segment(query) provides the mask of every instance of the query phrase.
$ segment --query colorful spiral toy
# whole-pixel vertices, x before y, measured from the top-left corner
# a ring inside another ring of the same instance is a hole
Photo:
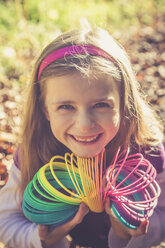
[[[111,200],[111,206],[114,213],[119,220],[125,225],[130,228],[135,229],[140,225],[140,223],[152,215],[154,208],[156,207],[158,198],[160,194],[160,188],[158,184],[155,180],[156,175],[156,171],[152,164],[148,160],[144,159],[143,155],[139,153],[128,156],[128,150],[120,154],[120,157],[116,156],[113,164],[107,169],[106,174],[107,181],[106,190],[104,194],[104,198],[109,196]],[[125,153],[124,158],[120,159],[121,156]]]
[[[72,218],[76,213],[81,202],[85,202],[93,212],[102,212],[103,208],[102,175],[103,156],[104,152],[102,152],[101,155],[96,156],[93,158],[80,158],[72,154],[65,153],[65,158],[60,156],[55,156],[51,159],[49,163],[43,166],[35,175],[32,181],[28,185],[25,190],[23,198],[23,211],[26,217],[33,222],[43,224],[53,224],[53,226],[58,226],[66,222]]]
[[[44,224],[49,225],[53,224],[54,227],[64,224],[74,217],[81,202],[85,202],[92,212],[102,212],[105,198],[109,196],[112,209],[117,218],[125,225],[130,228],[137,228],[141,222],[151,216],[156,205],[158,197],[160,194],[160,188],[155,180],[156,174],[156,170],[148,160],[144,159],[142,154],[138,153],[133,155],[128,156],[129,150],[125,150],[119,154],[120,148],[119,148],[113,160],[113,163],[105,170],[106,159],[105,158],[105,151],[103,151],[98,155],[92,158],[81,158],[73,154],[66,153],[65,157],[55,156],[51,159],[49,163],[40,168],[40,169],[35,175],[33,179],[26,188],[24,193],[22,206],[24,214],[29,220],[38,224]],[[103,186],[103,171],[106,178],[106,185]]]

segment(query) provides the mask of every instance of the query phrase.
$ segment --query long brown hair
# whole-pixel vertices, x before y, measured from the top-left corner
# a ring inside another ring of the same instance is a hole
[[[64,154],[68,149],[54,137],[51,131],[49,123],[44,114],[44,103],[46,87],[46,79],[53,75],[60,75],[72,73],[78,71],[85,77],[97,77],[98,73],[105,75],[110,75],[114,77],[118,85],[121,98],[120,101],[120,107],[121,119],[119,131],[116,136],[109,144],[107,148],[110,155],[113,155],[119,146],[131,146],[134,142],[139,146],[156,146],[162,139],[161,127],[157,119],[154,115],[151,109],[146,103],[143,96],[140,92],[138,83],[135,77],[130,64],[129,59],[123,48],[105,31],[99,28],[95,28],[86,30],[82,29],[70,31],[63,34],[58,37],[45,48],[36,62],[31,79],[24,118],[21,142],[19,150],[19,165],[22,173],[21,186],[21,190],[23,191],[28,183],[41,166],[48,162],[53,155],[58,154]],[[116,61],[115,65],[113,62],[98,56],[92,56],[88,54],[82,55],[75,55],[60,59],[47,66],[42,73],[39,82],[37,78],[39,66],[44,58],[54,51],[60,48],[72,45],[79,45],[84,44],[95,46],[100,48],[107,52]]]

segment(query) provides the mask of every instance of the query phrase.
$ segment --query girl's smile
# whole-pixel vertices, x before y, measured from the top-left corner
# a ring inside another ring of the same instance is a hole
[[[85,137],[81,136],[72,136],[71,134],[72,139],[73,137],[75,141],[76,140],[78,142],[86,144],[87,142],[87,144],[92,142],[96,142],[99,138],[101,135],[102,134],[97,134],[99,135],[91,136],[83,136]]]
[[[46,80],[46,93],[45,106],[46,108],[45,113],[47,118],[50,122],[51,129],[55,137],[75,154],[82,157],[90,157],[100,153],[103,148],[111,141],[118,132],[120,121],[120,101],[117,83],[112,77],[93,79],[83,78],[78,72],[71,75],[54,76]]]

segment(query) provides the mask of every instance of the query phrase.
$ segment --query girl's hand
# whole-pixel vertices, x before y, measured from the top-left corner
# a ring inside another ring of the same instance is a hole
[[[50,231],[48,230],[48,226],[44,225],[38,225],[38,230],[39,236],[42,242],[43,246],[43,247],[48,248],[57,243],[65,236],[67,235],[70,230],[74,228],[77,224],[81,223],[86,214],[89,212],[89,209],[85,203],[81,203],[77,213],[76,214],[73,219],[66,223],[61,226],[57,227]]]
[[[105,210],[108,215],[109,215],[111,224],[113,229],[118,236],[123,239],[128,240],[133,236],[134,237],[136,237],[147,233],[148,226],[149,222],[148,220],[143,221],[140,225],[140,226],[135,229],[132,229],[127,227],[119,221],[113,212],[110,207],[110,200],[108,197],[105,201]]]

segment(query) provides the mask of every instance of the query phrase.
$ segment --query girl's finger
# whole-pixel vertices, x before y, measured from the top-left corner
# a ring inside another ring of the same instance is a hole
[[[104,208],[105,206],[105,210],[108,215],[112,215],[112,211],[110,205],[110,199],[108,197],[105,199]]]
[[[44,225],[40,225],[39,223],[38,228],[38,233],[41,240],[45,240],[48,234],[48,226]]]
[[[148,229],[149,222],[150,221],[146,220],[144,221],[140,224],[141,233],[143,234],[146,234]]]
[[[78,211],[74,218],[74,220],[76,223],[77,224],[81,223],[85,215],[87,215],[88,211],[89,213],[89,208],[85,203],[81,203],[79,207]]]

